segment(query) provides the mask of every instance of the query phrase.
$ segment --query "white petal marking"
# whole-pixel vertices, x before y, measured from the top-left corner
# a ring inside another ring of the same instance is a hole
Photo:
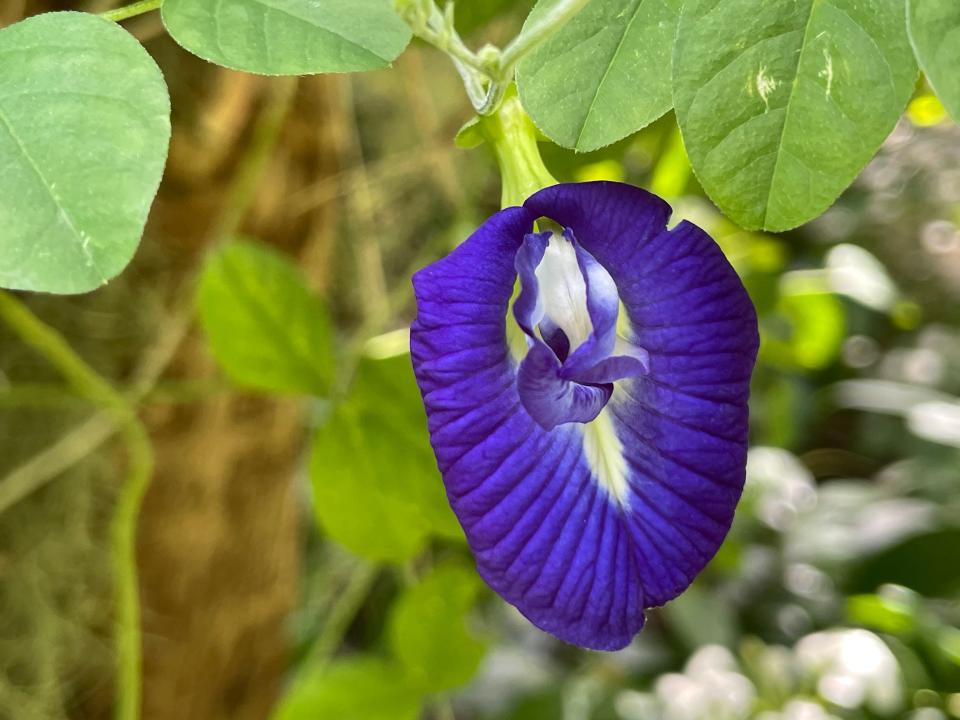
[[[628,500],[629,488],[627,477],[627,463],[623,453],[623,446],[614,426],[612,415],[608,406],[592,421],[582,425],[583,441],[583,452],[589,466],[597,482],[619,506],[625,508],[629,506]]]

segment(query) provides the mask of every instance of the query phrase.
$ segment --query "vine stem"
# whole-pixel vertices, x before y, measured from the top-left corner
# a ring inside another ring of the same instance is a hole
[[[358,561],[340,592],[337,600],[327,616],[323,629],[310,650],[303,667],[313,670],[324,667],[332,658],[342,642],[345,635],[367,597],[379,573],[380,567],[373,563]]]
[[[105,409],[120,427],[127,446],[129,468],[127,478],[120,491],[111,525],[111,535],[116,613],[117,693],[115,716],[116,720],[136,720],[140,715],[142,650],[140,639],[140,616],[138,583],[135,559],[137,522],[142,499],[153,471],[153,452],[147,432],[127,398],[100,375],[78,355],[60,333],[45,323],[12,293],[0,290],[0,318],[29,346],[49,361],[79,394]]]
[[[505,47],[500,56],[500,68],[499,81],[507,83],[512,79],[513,71],[517,63],[526,55],[559,30],[564,24],[585,7],[589,0],[560,0],[527,27],[512,41]]]
[[[115,601],[117,608],[116,635],[115,639],[118,655],[118,679],[120,691],[114,716],[119,720],[135,720],[140,717],[142,686],[142,651],[140,621],[140,604],[136,557],[136,537],[141,505],[153,473],[154,463],[153,449],[146,427],[135,417],[124,426],[124,437],[127,445],[130,467],[128,477],[120,492],[111,525],[112,554],[115,580]]]
[[[46,450],[0,480],[0,511],[21,499],[119,432],[127,447],[129,473],[118,495],[110,527],[111,550],[116,612],[115,638],[117,673],[115,720],[138,720],[142,701],[140,608],[136,558],[136,536],[141,504],[153,473],[154,455],[148,432],[138,417],[134,408],[151,390],[190,326],[192,300],[184,300],[169,330],[163,333],[155,348],[135,374],[126,394],[106,380],[78,355],[60,333],[42,321],[15,295],[0,289],[0,318],[28,345],[48,360],[61,374],[78,397],[103,409]],[[280,82],[256,125],[250,153],[241,162],[241,167],[227,193],[229,199],[220,222],[216,225],[217,239],[234,234],[255,194],[257,175],[262,173],[292,102],[297,79]],[[112,12],[118,13],[137,7],[146,13],[148,3],[158,8],[163,2],[148,0]]]
[[[210,233],[213,242],[228,242],[234,240],[256,197],[266,169],[272,158],[285,123],[293,106],[299,81],[297,77],[276,78],[270,83],[265,105],[254,122],[251,139],[226,192],[226,199],[220,216]]]
[[[454,27],[453,3],[449,2],[441,13],[434,0],[395,0],[396,7],[415,35],[448,55],[461,77],[472,105],[479,115],[489,115],[496,112],[511,82],[518,62],[557,31],[587,4],[590,0],[558,0],[525,28],[503,49],[488,44],[475,53],[466,46]]]
[[[100,17],[115,22],[119,22],[160,8],[163,4],[163,0],[140,0],[129,5],[100,13]]]

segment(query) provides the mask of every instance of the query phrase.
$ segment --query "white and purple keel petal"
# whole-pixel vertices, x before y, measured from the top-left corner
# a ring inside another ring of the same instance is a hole
[[[414,276],[418,313],[410,334],[413,362],[429,417],[431,440],[452,506],[464,528],[482,577],[535,624],[569,643],[597,649],[623,648],[644,624],[644,608],[661,604],[680,593],[716,552],[728,529],[743,483],[746,447],[748,386],[757,346],[755,313],[738,278],[710,237],[689,223],[667,232],[668,205],[646,192],[614,182],[556,186],[535,194],[521,207],[498,212],[452,254]],[[508,307],[517,276],[522,289],[511,311],[527,337],[527,355],[518,363],[509,353],[506,337]],[[537,218],[547,217],[566,228],[563,234],[532,232]],[[621,302],[632,330],[629,338],[616,336]]]

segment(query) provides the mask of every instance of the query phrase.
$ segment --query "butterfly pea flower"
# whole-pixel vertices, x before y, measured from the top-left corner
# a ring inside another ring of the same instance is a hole
[[[495,214],[451,254],[414,274],[417,315],[410,332],[413,364],[428,416],[430,437],[449,499],[485,581],[538,627],[567,642],[591,649],[622,649],[644,625],[644,609],[661,605],[681,593],[714,555],[728,531],[745,479],[749,383],[758,347],[757,316],[741,282],[715,241],[689,221],[667,229],[671,206],[648,192],[618,182],[557,184]],[[510,343],[510,327],[524,342]]]

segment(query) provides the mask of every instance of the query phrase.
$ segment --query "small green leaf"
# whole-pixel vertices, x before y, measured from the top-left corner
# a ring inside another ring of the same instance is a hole
[[[127,32],[108,21],[86,13],[64,12],[38,15],[0,30],[0,259],[0,285],[8,288],[68,294],[94,290],[119,273],[134,255],[163,172],[170,135],[170,101],[161,72],[142,46]]]
[[[420,716],[421,694],[408,683],[401,668],[392,663],[374,657],[362,656],[339,661],[323,669],[305,672],[294,684],[273,715],[273,720],[415,720]]]
[[[245,241],[224,245],[209,256],[201,274],[198,298],[200,318],[215,358],[232,380],[245,387],[270,392],[323,395],[327,392],[333,368],[333,361],[327,312],[322,302],[310,293],[298,268],[281,254],[262,244]]]
[[[902,635],[912,632],[917,624],[917,604],[912,593],[905,589],[901,589],[903,598],[890,598],[875,594],[861,594],[848,597],[846,611],[849,621],[854,624],[894,635]]]
[[[416,585],[407,589],[394,606],[389,624],[390,641],[394,654],[406,668],[413,684],[427,692],[438,692],[465,684],[473,677],[486,651],[486,644],[477,639],[467,628],[466,617],[473,605],[481,585],[477,572],[461,564],[450,562],[436,567]]]
[[[672,106],[670,72],[671,51],[680,9],[680,0],[593,0],[566,24],[563,28],[519,64],[517,82],[522,104],[538,127],[557,144],[580,151],[591,151],[608,145],[639,130],[667,112]],[[548,10],[557,0],[540,0],[528,19],[527,26]]]
[[[457,133],[454,139],[455,145],[462,149],[472,149],[480,146],[484,141],[479,118],[475,116],[464,124]]]
[[[381,360],[366,359],[361,363],[356,381],[346,401],[335,409],[330,419],[318,430],[314,441],[310,469],[315,511],[322,527],[336,540],[355,553],[372,560],[401,561],[417,556],[430,534],[460,540],[462,533],[449,507],[428,439],[426,419],[408,355],[404,354]]]
[[[955,121],[960,122],[960,25],[960,4],[955,0],[908,0],[908,27],[910,38],[921,67],[943,103]]]
[[[684,6],[677,37],[673,65],[675,107],[691,163],[707,194],[729,217],[745,228],[783,231],[806,222],[826,210],[869,161],[898,120],[915,88],[916,66],[906,33],[903,0],[690,0]]]
[[[162,8],[163,21],[170,35],[188,51],[208,61],[233,69],[268,75],[299,75],[332,72],[363,71],[387,67],[405,48],[411,37],[410,30],[393,9],[390,0],[233,0],[225,2],[206,0],[166,0]]]

